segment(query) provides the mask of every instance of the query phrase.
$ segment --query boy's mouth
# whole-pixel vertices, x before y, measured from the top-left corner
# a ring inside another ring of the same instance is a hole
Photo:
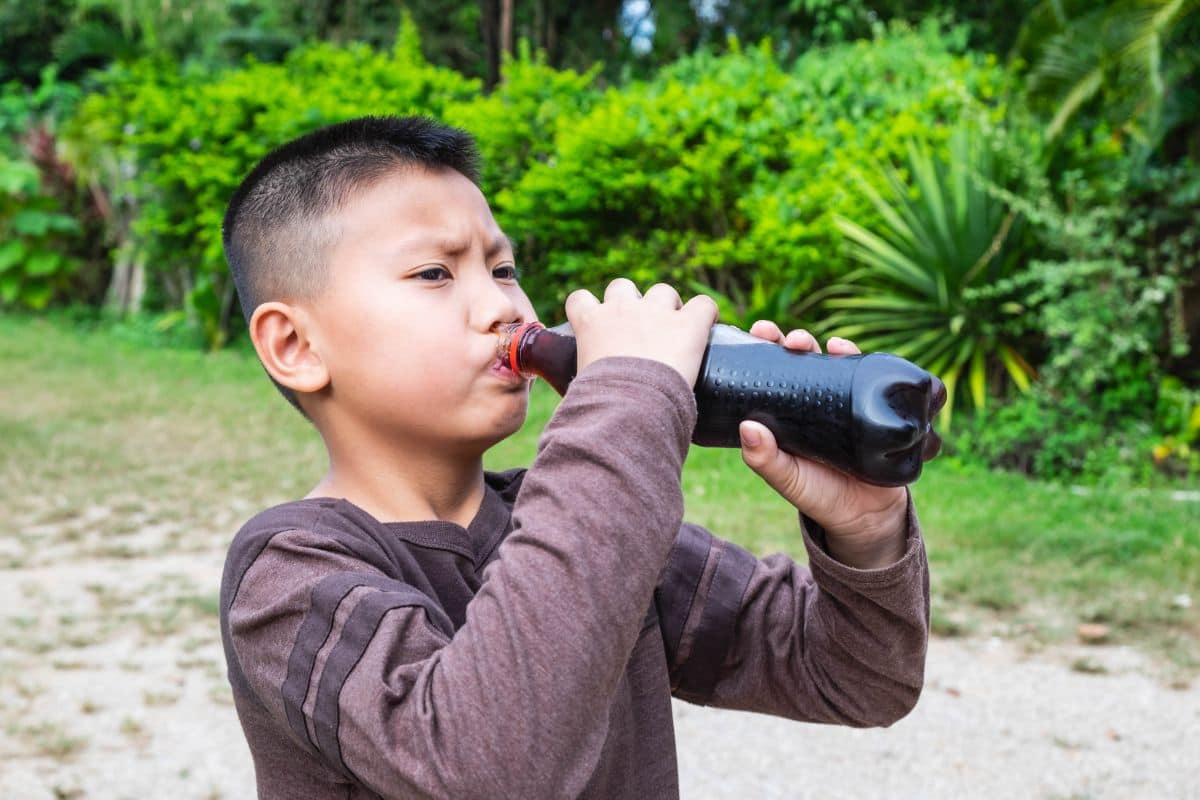
[[[524,379],[509,367],[506,359],[499,359],[493,364],[490,371],[502,379],[515,381]]]

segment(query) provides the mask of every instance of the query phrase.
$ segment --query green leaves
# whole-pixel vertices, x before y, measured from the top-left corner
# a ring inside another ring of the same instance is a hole
[[[1086,104],[1103,93],[1105,102],[1099,116],[1125,128],[1133,137],[1152,144],[1161,136],[1160,124],[1165,95],[1162,64],[1167,42],[1182,19],[1200,8],[1200,0],[1114,0],[1100,4],[1047,0],[1030,14],[1023,28],[1017,51],[1031,64],[1025,90],[1030,100],[1045,109],[1050,117],[1045,130],[1049,141],[1058,138]]]
[[[6,272],[18,266],[26,258],[28,251],[27,247],[24,242],[19,239],[12,239],[0,245],[0,273]]]
[[[837,213],[871,227],[878,211],[852,181],[864,162],[901,156],[910,137],[940,142],[943,119],[999,112],[991,105],[1007,82],[1003,69],[984,56],[970,55],[935,26],[881,32],[877,39],[808,52],[790,65],[767,45],[740,47],[721,57],[703,51],[663,69],[654,79],[605,90],[596,85],[599,67],[586,73],[554,69],[526,50],[504,64],[503,80],[485,97],[478,82],[426,62],[408,33],[389,54],[361,46],[306,45],[290,53],[283,64],[254,63],[212,74],[146,58],[110,68],[64,131],[80,176],[105,187],[115,200],[111,234],[129,260],[147,265],[148,296],[168,308],[185,309],[190,325],[215,345],[234,334],[241,323],[229,314],[230,281],[220,242],[220,215],[238,182],[272,147],[322,125],[367,113],[424,113],[475,133],[484,156],[484,187],[500,224],[516,239],[527,290],[544,318],[560,312],[567,291],[580,286],[599,287],[616,275],[711,289],[731,322],[769,316],[783,325],[798,325],[798,303],[814,286],[842,277],[857,265],[841,250]],[[878,192],[889,189],[882,174],[867,174],[866,186]]]
[[[559,120],[552,141],[536,143],[542,152],[493,203],[506,230],[528,234],[532,245],[521,256],[534,261],[532,273],[556,277],[550,291],[576,286],[599,288],[618,274],[646,280],[670,280],[713,295],[731,323],[767,314],[782,325],[800,324],[798,302],[814,286],[842,277],[856,266],[838,246],[843,236],[834,221],[838,214],[872,225],[878,214],[865,195],[852,190],[862,164],[902,154],[909,137],[939,140],[942,119],[993,113],[980,96],[995,94],[1004,83],[1003,71],[985,60],[957,55],[934,27],[915,32],[898,30],[877,39],[808,52],[789,67],[765,44],[717,57],[703,52],[676,62],[649,82],[637,82],[604,93],[574,116]],[[562,295],[545,297],[543,309],[557,314]],[[881,173],[863,176],[870,188],[885,188]]]
[[[984,407],[991,385],[1004,374],[1022,391],[1028,388],[1034,370],[1003,332],[1003,320],[1014,313],[1014,302],[1002,295],[971,292],[1006,277],[1016,269],[1011,246],[1016,216],[991,188],[1004,180],[1003,169],[993,158],[989,142],[977,129],[963,125],[952,133],[946,153],[936,152],[927,142],[912,140],[906,145],[905,175],[890,165],[875,165],[873,170],[885,176],[888,190],[882,193],[860,178],[858,184],[880,220],[869,228],[842,216],[837,219],[851,257],[864,266],[822,293],[823,307],[829,313],[824,330],[854,339],[865,350],[886,350],[913,360],[942,378],[950,395],[944,415],[949,426],[958,385],[965,380],[972,405]]]
[[[98,90],[86,98],[64,133],[83,178],[105,186],[119,202],[120,215],[112,217],[112,236],[137,260],[147,265],[152,292],[163,296],[166,307],[185,310],[190,324],[213,347],[219,347],[236,329],[232,284],[221,243],[220,223],[231,194],[253,165],[275,147],[320,126],[367,114],[418,112],[442,117],[448,105],[477,99],[480,83],[425,62],[408,34],[393,53],[379,53],[364,45],[311,44],[292,51],[281,65],[249,61],[244,68],[214,73],[146,59],[112,67],[100,78]]]
[[[712,287],[695,280],[688,281],[692,291],[710,296],[718,303],[720,321],[748,330],[757,320],[763,319],[773,321],[786,320],[790,315],[800,293],[800,281],[794,280],[781,284],[767,284],[760,275],[756,273],[749,292],[744,292],[736,286],[731,287],[731,294],[727,295]]]
[[[55,199],[41,193],[36,166],[31,163],[6,157],[0,154],[0,306],[21,306],[37,310],[43,309],[68,286],[68,279],[79,267],[78,260],[68,255],[71,240],[80,233],[80,225],[75,219],[64,213]]]
[[[64,233],[77,233],[81,230],[78,221],[71,217],[61,213],[44,211],[34,208],[24,208],[13,214],[9,221],[12,231],[19,235],[34,237],[41,237],[53,232]]]

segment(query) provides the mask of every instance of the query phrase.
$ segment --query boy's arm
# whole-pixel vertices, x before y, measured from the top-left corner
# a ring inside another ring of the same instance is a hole
[[[695,398],[678,370],[644,358],[609,357],[582,369],[539,440],[537,458],[526,474],[513,511],[513,529],[485,571],[483,584],[467,608],[465,625],[449,633],[428,595],[364,567],[335,544],[294,530],[275,536],[243,577],[229,610],[232,649],[256,696],[286,731],[330,764],[385,797],[565,797],[578,795],[593,771],[606,736],[608,707],[653,597],[656,581],[682,520],[681,469],[695,421]],[[277,580],[281,570],[302,579],[296,584]]]
[[[910,495],[904,555],[895,563],[879,569],[859,570],[839,562],[826,551],[822,528],[801,514],[800,525],[811,565],[807,569],[780,552],[759,560],[737,545],[717,538],[700,526],[683,524],[656,593],[675,697],[701,704],[767,713],[799,720],[866,727],[890,725],[912,710],[921,692],[929,626],[929,578],[926,556]]]

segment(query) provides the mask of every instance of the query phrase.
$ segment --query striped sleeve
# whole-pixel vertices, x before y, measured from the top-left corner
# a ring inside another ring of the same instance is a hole
[[[339,556],[322,545],[320,537],[306,530],[289,530],[276,533],[245,574],[229,612],[230,636],[251,689],[296,742],[352,780],[370,785],[374,759],[365,757],[386,735],[389,701],[410,691],[427,661],[450,640],[454,630],[442,607],[413,587],[382,575],[361,562]],[[366,657],[371,650],[386,652],[396,665],[409,665],[407,676],[390,675],[392,696],[382,693],[372,699],[360,688]],[[420,796],[445,793],[417,776],[406,784],[402,775],[375,775],[405,795]],[[392,752],[390,759],[413,764],[426,755],[418,752],[420,742],[406,742],[409,753]],[[298,575],[297,562],[302,557],[306,568]]]
[[[482,585],[467,606],[465,621],[454,631],[439,606],[417,587],[385,576],[336,543],[300,527],[274,533],[230,591],[228,635],[236,666],[278,727],[354,782],[385,798],[577,797],[589,783],[608,735],[608,713],[652,600],[656,579],[683,518],[680,475],[695,417],[695,398],[680,374],[666,364],[638,358],[612,357],[592,363],[577,377],[540,438],[537,457],[525,475],[512,511],[512,529],[482,574]],[[614,514],[613,497],[627,498]]]
[[[929,578],[925,551],[910,496],[906,552],[898,562],[880,569],[862,571],[837,562],[823,548],[824,533],[815,523],[802,517],[800,527],[810,563],[805,567],[781,552],[759,559],[737,545],[717,538],[698,525],[682,524],[655,593],[675,697],[691,702],[725,708],[754,711],[800,720],[865,727],[890,725],[914,708],[922,688],[929,626]]]

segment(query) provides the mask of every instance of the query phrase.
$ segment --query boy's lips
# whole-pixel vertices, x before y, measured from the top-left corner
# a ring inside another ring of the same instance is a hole
[[[507,381],[515,383],[524,382],[526,379],[519,374],[510,369],[506,362],[506,359],[497,359],[490,368],[490,372],[498,377]]]

